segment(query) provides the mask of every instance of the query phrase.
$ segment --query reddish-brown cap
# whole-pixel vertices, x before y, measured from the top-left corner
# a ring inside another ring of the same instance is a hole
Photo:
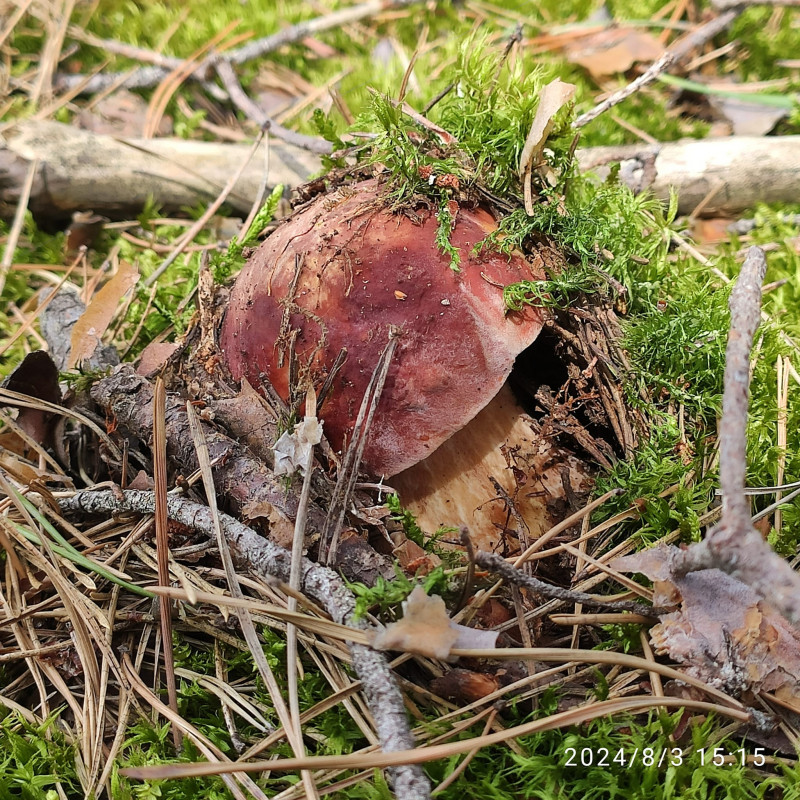
[[[459,209],[451,240],[461,255],[461,272],[452,271],[449,258],[436,246],[437,219],[426,211],[418,223],[386,209],[379,181],[369,180],[319,198],[276,229],[247,262],[235,284],[221,332],[221,345],[234,378],[246,377],[256,387],[262,372],[284,398],[288,395],[288,359],[279,367],[279,339],[284,308],[291,310],[290,326],[298,331],[295,348],[301,364],[310,363],[317,379],[322,380],[343,347],[349,354],[321,411],[325,432],[335,449],[344,446],[350,434],[368,383],[393,325],[402,331],[364,454],[364,466],[373,474],[391,476],[421,460],[472,419],[498,392],[511,370],[516,356],[536,338],[542,326],[541,312],[531,308],[519,313],[505,314],[501,287],[521,280],[540,278],[520,253],[505,255],[489,251],[474,255],[473,247],[497,226],[484,210]],[[301,264],[293,300],[289,297],[297,263]]]

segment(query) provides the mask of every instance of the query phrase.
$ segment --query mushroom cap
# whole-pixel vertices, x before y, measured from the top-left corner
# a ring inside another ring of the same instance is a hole
[[[416,221],[387,209],[381,184],[373,178],[317,198],[276,229],[250,258],[234,284],[219,340],[234,378],[245,377],[256,387],[263,373],[282,397],[289,397],[289,378],[287,347],[286,318],[296,332],[295,349],[300,365],[308,365],[318,387],[343,347],[349,353],[321,410],[328,439],[336,449],[343,447],[350,436],[365,391],[393,326],[401,332],[364,453],[363,464],[371,474],[391,476],[418,462],[464,426],[497,394],[511,370],[516,356],[535,340],[542,326],[542,312],[529,306],[522,312],[505,313],[502,286],[523,280],[542,278],[518,251],[507,256],[487,249],[475,255],[472,248],[497,227],[493,217],[482,209],[455,208],[458,217],[450,239],[461,255],[460,272],[450,269],[450,259],[436,247],[437,217],[426,211]]]

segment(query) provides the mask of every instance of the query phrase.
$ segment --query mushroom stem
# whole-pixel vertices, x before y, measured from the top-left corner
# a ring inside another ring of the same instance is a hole
[[[565,468],[569,471],[570,489],[575,492],[588,488],[589,477],[583,464],[572,455],[559,450],[535,431],[530,418],[517,402],[507,382],[496,397],[467,425],[421,462],[391,478],[391,484],[398,490],[402,504],[414,514],[421,528],[431,534],[441,526],[468,527],[475,549],[512,555],[527,542],[533,541],[549,529],[564,508],[567,491],[562,474]]]

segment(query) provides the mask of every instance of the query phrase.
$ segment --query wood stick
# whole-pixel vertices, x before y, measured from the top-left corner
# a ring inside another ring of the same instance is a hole
[[[374,718],[383,751],[389,753],[414,749],[414,741],[409,729],[401,694],[395,682],[385,656],[365,646],[353,644],[350,648],[355,669],[363,685],[369,706]],[[290,580],[291,553],[269,541],[228,515],[219,513],[219,520],[234,557],[243,566],[261,575],[271,575],[286,583]],[[355,599],[340,577],[331,570],[303,559],[301,585],[304,592],[322,605],[335,621],[363,630],[368,626],[365,620],[355,617]],[[61,510],[96,515],[124,512],[153,514],[155,506],[153,492],[129,490],[121,493],[108,491],[82,491],[68,498],[59,498]],[[168,517],[214,539],[215,524],[209,508],[176,496],[168,496]],[[420,766],[402,765],[392,770],[396,795],[404,800],[424,800],[430,796],[430,785]]]
[[[711,530],[703,541],[683,550],[671,549],[668,562],[673,574],[680,575],[704,569],[716,568],[730,574],[749,586],[794,624],[800,623],[800,577],[785,560],[772,550],[752,523],[749,502],[745,493],[746,457],[746,437],[750,378],[749,363],[755,330],[760,322],[761,286],[766,270],[766,260],[763,250],[751,246],[730,299],[731,324],[726,356],[722,418],[720,424],[720,482],[723,494],[722,517],[720,523]]]

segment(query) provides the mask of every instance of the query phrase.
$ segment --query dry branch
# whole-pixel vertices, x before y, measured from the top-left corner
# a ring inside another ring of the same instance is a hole
[[[285,520],[295,520],[298,508],[297,490],[289,488],[244,447],[207,423],[202,423],[213,468],[214,481],[218,491],[235,510],[251,517],[266,516],[272,508]],[[131,365],[122,365],[115,373],[99,382],[92,389],[92,398],[112,414],[121,428],[140,440],[149,442],[152,429],[152,386],[146,379],[135,374]],[[168,395],[166,403],[166,422],[167,452],[172,463],[179,465],[186,475],[198,468],[199,464],[183,399]],[[389,562],[360,539],[354,538],[351,542],[353,550],[346,554],[338,565],[350,579],[371,583],[380,575],[391,578],[394,574]],[[311,501],[307,510],[308,518],[307,539],[321,532],[325,523],[325,513],[316,502]]]
[[[705,216],[733,214],[758,203],[794,203],[800,195],[800,136],[752,137],[736,136],[666,143],[596,147],[578,151],[577,156],[581,171],[598,171],[602,174],[603,167],[617,162],[621,164],[620,179],[634,192],[650,191],[662,200],[669,200],[670,189],[677,190],[680,214],[690,214],[706,199],[703,210]]]
[[[566,589],[552,585],[528,575],[497,554],[480,551],[476,554],[475,561],[477,565],[498,575],[510,583],[518,586],[522,586],[540,596],[572,603],[580,603],[593,607],[610,609],[627,612],[652,619],[663,613],[665,609],[654,608],[645,604],[631,601],[605,601],[597,596],[578,591]]]
[[[248,43],[221,56],[214,52],[190,73],[190,78],[199,81],[213,90],[215,85],[206,83],[207,75],[217,60],[222,59],[233,64],[240,64],[263,57],[285,45],[296,43],[307,37],[376,15],[383,11],[400,8],[416,4],[422,0],[368,0],[360,4],[329,13],[313,19],[300,22],[276,33]],[[85,95],[92,95],[115,86],[122,86],[129,89],[142,89],[156,87],[174,70],[182,68],[186,63],[183,59],[150,53],[150,60],[159,60],[159,65],[139,68],[127,77],[119,73],[104,74],[92,76],[80,75],[59,75],[56,82],[57,90],[61,92],[76,90]],[[89,43],[99,47],[104,47],[102,40],[95,39]],[[119,43],[112,43],[113,50],[119,52]],[[136,57],[136,53],[128,51],[129,57]]]
[[[382,654],[362,645],[352,644],[350,648],[354,666],[363,686],[383,751],[389,753],[413,749],[414,742],[408,726],[402,696],[393,678],[388,663]],[[271,576],[285,583],[289,582],[291,570],[291,553],[265,539],[232,517],[220,513],[219,519],[233,555],[240,565],[263,576]],[[355,600],[338,575],[331,570],[303,559],[301,585],[303,592],[322,606],[336,622],[361,630],[367,629],[367,622],[355,617]],[[109,491],[84,491],[58,501],[64,512],[103,516],[124,512],[153,515],[155,508],[154,493],[128,490],[122,493]],[[215,523],[210,508],[170,495],[167,509],[169,518],[203,534],[215,540]],[[393,771],[395,794],[404,800],[422,800],[431,796],[428,781],[420,767],[412,765],[394,767]]]
[[[175,139],[125,140],[91,133],[53,122],[25,121],[6,130],[0,150],[0,217],[13,217],[32,161],[38,159],[29,208],[36,214],[54,216],[90,209],[108,216],[129,216],[139,212],[151,196],[166,212],[213,201],[247,156],[249,145],[197,142]],[[620,178],[636,193],[647,190],[667,201],[671,187],[678,191],[680,213],[689,214],[713,192],[703,214],[734,214],[758,202],[777,203],[794,202],[800,194],[800,136],[778,137],[730,137],[661,144],[587,148],[576,153],[583,171],[599,171],[614,162],[621,162]],[[269,185],[297,186],[321,167],[316,155],[283,142],[272,141]],[[235,212],[246,216],[259,192],[260,170],[246,170],[227,200]],[[257,152],[254,163],[264,155]]]

